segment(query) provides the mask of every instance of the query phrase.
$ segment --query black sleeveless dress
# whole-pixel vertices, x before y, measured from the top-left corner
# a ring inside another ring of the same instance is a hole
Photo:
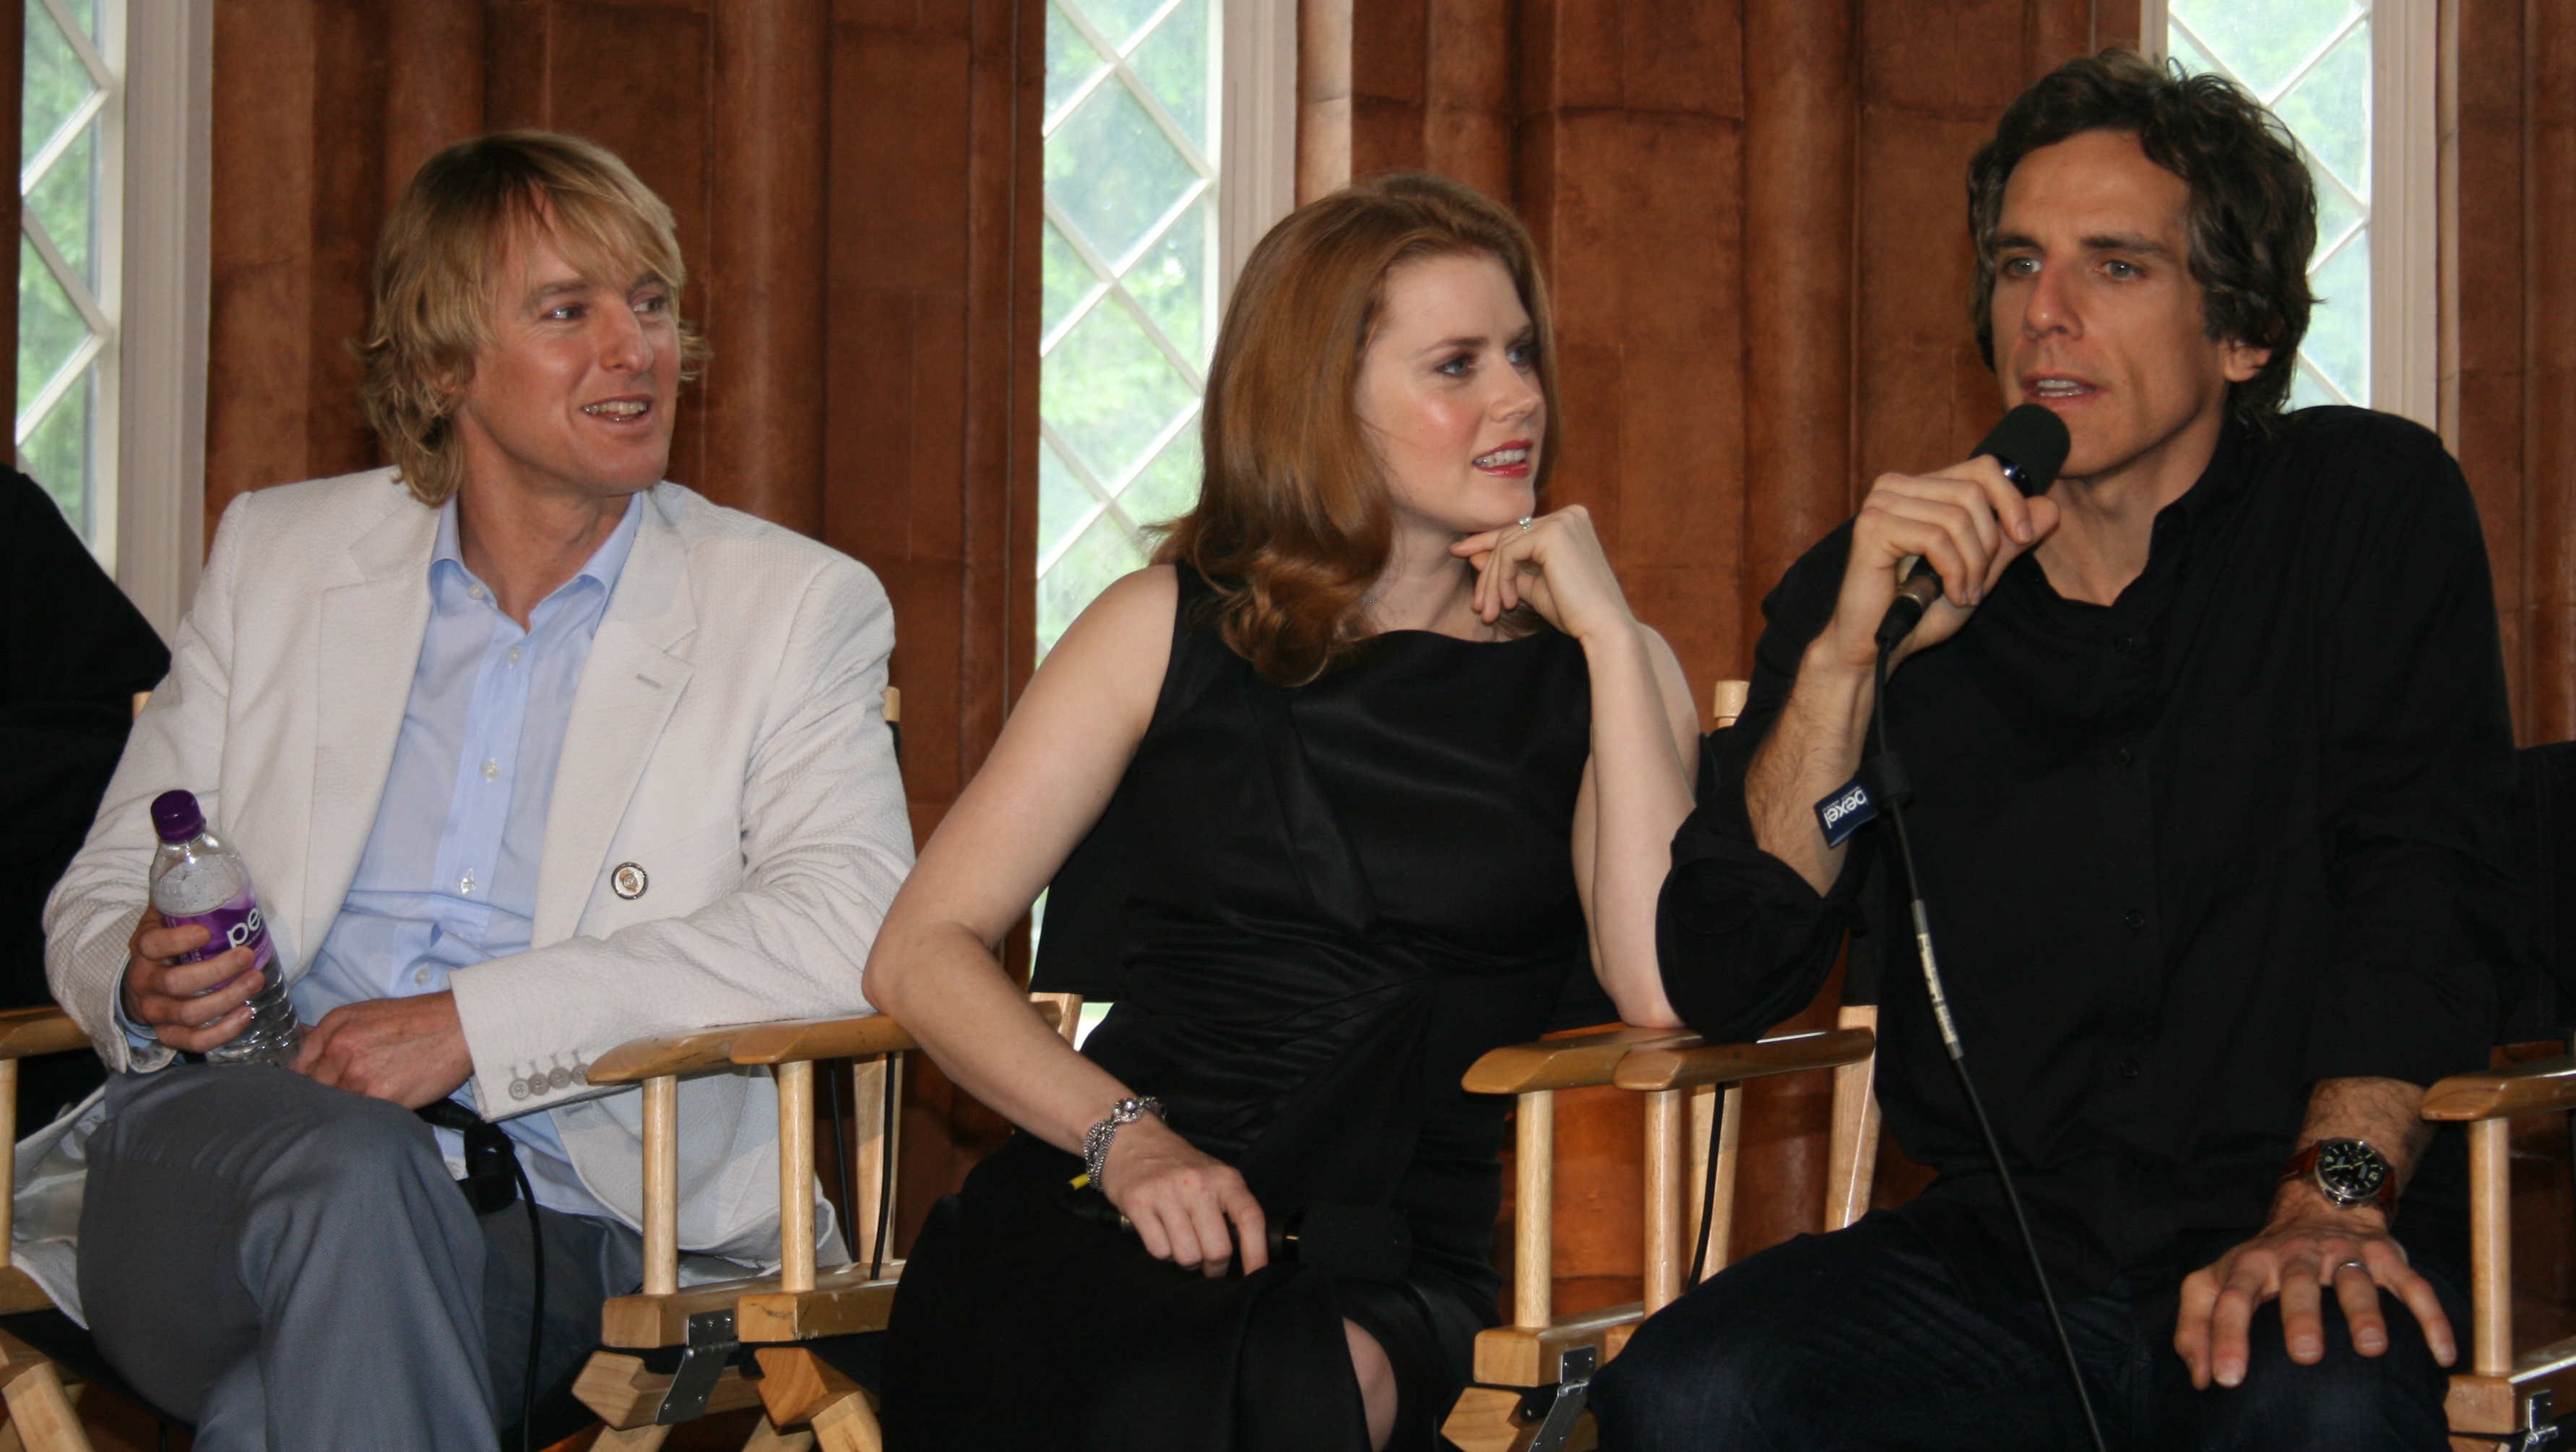
[[[1272,1220],[1314,1205],[1394,1207],[1412,1228],[1412,1265],[1400,1282],[1358,1281],[1292,1262],[1212,1280],[1151,1258],[1132,1234],[1077,1212],[1080,1160],[1023,1133],[985,1160],[921,1232],[892,1311],[882,1420],[892,1452],[1078,1447],[1127,1452],[1242,1452],[1367,1447],[1341,1319],[1374,1333],[1399,1373],[1398,1449],[1426,1449],[1468,1373],[1473,1333],[1495,1321],[1499,1278],[1490,1265],[1505,1100],[1465,1094],[1459,1078],[1482,1052],[1544,1032],[1569,985],[1592,980],[1570,854],[1573,812],[1590,741],[1590,683],[1580,645],[1551,629],[1505,643],[1471,643],[1420,631],[1382,635],[1359,664],[1292,691],[1267,684],[1214,631],[1211,587],[1184,566],[1170,663],[1153,719],[1109,809],[1052,885],[1038,980],[1115,1001],[1083,1051],[1139,1093],[1160,1097],[1175,1131],[1240,1170]]]

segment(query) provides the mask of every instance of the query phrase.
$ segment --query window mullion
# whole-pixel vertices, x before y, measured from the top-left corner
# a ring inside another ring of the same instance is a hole
[[[22,197],[33,190],[43,179],[45,175],[97,116],[104,111],[112,98],[112,92],[106,87],[96,89],[77,106],[22,170],[19,189]]]
[[[14,425],[14,443],[21,448],[103,351],[107,340],[93,332],[56,371],[26,410],[16,418]]]
[[[119,79],[86,32],[71,15],[62,0],[40,0],[43,6],[96,85],[103,89],[112,88]]]
[[[35,214],[22,206],[21,213],[22,231],[92,333],[105,336],[114,334],[114,326],[84,281],[77,276]]]

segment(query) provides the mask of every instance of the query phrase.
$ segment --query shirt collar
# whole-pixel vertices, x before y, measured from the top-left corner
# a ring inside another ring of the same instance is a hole
[[[632,496],[617,526],[568,582],[547,598],[552,599],[586,579],[597,582],[604,596],[612,595],[639,532],[643,500],[641,491]],[[432,582],[438,580],[442,565],[449,567],[460,580],[472,578],[461,558],[457,499],[453,495],[440,507],[431,560]]]

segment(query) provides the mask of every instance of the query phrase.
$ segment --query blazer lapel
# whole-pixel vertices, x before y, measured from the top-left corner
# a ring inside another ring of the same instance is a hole
[[[344,582],[327,587],[321,595],[314,699],[318,701],[309,830],[300,901],[271,909],[299,927],[296,945],[308,963],[341,906],[370,833],[399,736],[430,608],[426,566],[436,535],[437,511],[418,506],[405,495],[387,517],[352,545]]]
[[[538,878],[531,946],[544,947],[574,934],[642,774],[694,668],[671,650],[695,631],[694,609],[687,585],[687,547],[660,507],[665,492],[659,487],[646,499],[634,544],[596,633],[566,727],[566,745],[551,798]]]

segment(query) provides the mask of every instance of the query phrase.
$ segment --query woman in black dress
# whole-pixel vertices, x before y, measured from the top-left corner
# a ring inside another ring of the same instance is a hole
[[[1535,1035],[1572,974],[1592,970],[1628,1022],[1671,1024],[1653,946],[1654,905],[1692,788],[1697,719],[1672,651],[1631,615],[1583,509],[1542,513],[1553,374],[1546,296],[1527,234],[1505,210],[1453,181],[1396,176],[1310,203],[1265,237],[1239,280],[1209,373],[1200,504],[1169,527],[1157,564],[1113,584],[1058,642],[892,908],[866,968],[870,1001],[901,1018],[950,1077],[1021,1127],[922,1231],[893,1311],[882,1421],[895,1452],[1053,1446],[1179,1452],[1432,1447],[1499,1286],[1489,1264],[1503,1104],[1464,1095],[1458,1078],[1482,1051]],[[1052,879],[1046,953],[1096,956],[1122,983],[1115,1009],[1076,1055],[1032,1016],[995,957],[999,941]],[[1409,1229],[1410,1259],[1363,1271],[1270,1257],[1268,1226],[1357,1213]]]

